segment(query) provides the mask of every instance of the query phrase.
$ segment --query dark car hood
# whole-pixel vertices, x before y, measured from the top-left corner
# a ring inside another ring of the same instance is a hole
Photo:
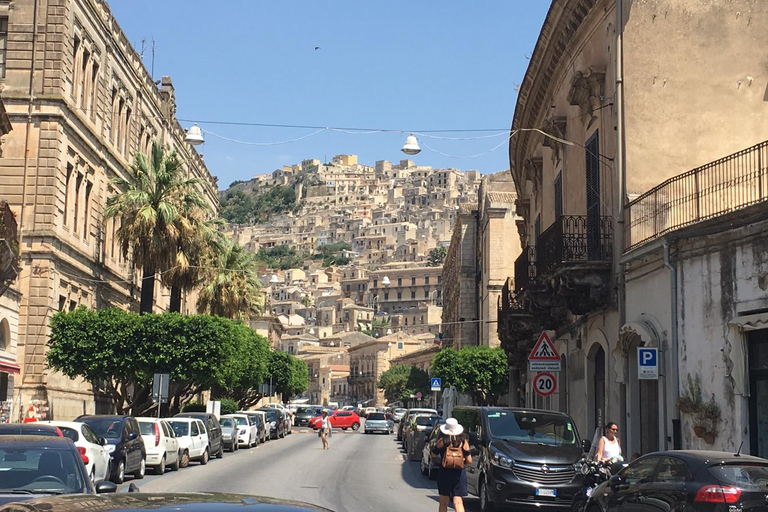
[[[583,451],[579,445],[566,446],[542,445],[537,443],[527,443],[513,442],[497,439],[492,441],[491,447],[519,462],[528,462],[538,464],[571,464],[577,462],[583,455]]]
[[[331,512],[330,510],[305,503],[266,497],[233,494],[213,493],[117,493],[115,494],[89,495],[65,495],[53,498],[45,498],[26,501],[22,507],[32,512],[79,512],[86,508],[91,512],[108,511],[112,512],[145,509],[153,509],[159,512],[299,512],[303,511],[324,512]],[[5,512],[6,507],[0,507],[0,512]]]
[[[4,491],[0,491],[0,507],[8,503],[13,503],[41,498],[49,497],[52,495],[43,493],[35,494],[10,494]],[[89,497],[93,497],[91,494]]]

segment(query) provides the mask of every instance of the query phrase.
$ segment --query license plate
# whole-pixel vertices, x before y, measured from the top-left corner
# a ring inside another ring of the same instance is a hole
[[[556,497],[557,493],[556,489],[547,489],[537,488],[535,494],[536,496],[545,497]]]

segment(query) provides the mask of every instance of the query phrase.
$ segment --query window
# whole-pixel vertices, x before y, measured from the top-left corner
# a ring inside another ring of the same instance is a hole
[[[403,350],[404,348],[404,342],[400,341],[398,341],[397,344],[397,350]]]
[[[563,215],[563,197],[562,174],[561,170],[557,175],[554,182],[554,202],[555,218],[558,219]]]
[[[58,311],[63,311],[66,305],[66,297],[62,295],[60,295],[58,305]]]
[[[684,482],[690,479],[690,474],[686,465],[682,460],[671,457],[667,457],[662,460],[655,481],[660,482],[666,482],[677,483]]]
[[[537,244],[541,231],[541,221],[540,214],[536,216],[534,224],[534,234],[536,242]]]
[[[70,300],[69,303],[69,311],[72,311],[76,309],[77,308],[77,304],[76,301],[72,300]]]
[[[0,78],[5,78],[6,74],[6,54],[8,34],[8,18],[3,16],[0,20]]]
[[[621,473],[625,483],[630,485],[650,482],[653,476],[656,467],[659,461],[659,457],[648,457],[637,461],[628,467]]]
[[[92,189],[92,183],[88,182],[85,187],[84,207],[83,222],[83,236],[86,240],[88,238],[88,234],[90,211],[90,200]]]
[[[197,436],[200,434],[197,422],[192,422],[191,429],[191,436]]]
[[[398,277],[397,282],[398,287],[402,286],[402,278]]]
[[[411,291],[411,299],[415,299],[416,297],[416,291]]]
[[[438,275],[437,278],[437,284],[441,284],[442,280],[442,276],[440,275]]]
[[[384,294],[384,300],[387,301],[389,300],[389,294],[390,293],[386,292]]]
[[[378,287],[378,281],[379,280],[375,279],[373,281],[373,286],[374,288]],[[370,258],[370,255],[369,256]]]
[[[402,299],[402,294],[401,292],[397,292],[397,297],[398,299]]]
[[[425,276],[425,280],[424,284],[427,285],[431,284],[430,283],[430,276]]]
[[[425,290],[424,293],[424,297],[425,299],[429,299],[430,292],[427,290]]]
[[[416,285],[416,277],[412,277],[411,280],[411,285],[414,286]]]
[[[66,170],[65,185],[64,209],[63,222],[64,226],[68,226],[69,222],[70,200],[71,196],[70,187],[72,177],[74,170],[72,164],[67,164]]]

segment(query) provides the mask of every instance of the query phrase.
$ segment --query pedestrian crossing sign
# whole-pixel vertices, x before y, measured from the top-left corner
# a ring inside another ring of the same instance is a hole
[[[441,378],[431,378],[431,391],[440,391],[441,389]]]
[[[561,371],[561,362],[560,355],[546,332],[542,332],[529,357],[529,369],[533,372],[557,372]]]

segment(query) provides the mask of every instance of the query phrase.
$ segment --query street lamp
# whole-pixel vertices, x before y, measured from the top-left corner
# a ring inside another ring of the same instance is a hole
[[[185,141],[194,146],[196,146],[204,143],[204,139],[201,130],[197,124],[195,123],[187,132],[185,139]]]
[[[273,274],[270,279],[269,281],[271,284],[275,284],[279,282],[279,280],[277,276],[277,274]]]
[[[418,144],[417,138],[411,133],[406,139],[405,143],[401,150],[404,153],[408,155],[415,155],[421,152],[421,150]]]

